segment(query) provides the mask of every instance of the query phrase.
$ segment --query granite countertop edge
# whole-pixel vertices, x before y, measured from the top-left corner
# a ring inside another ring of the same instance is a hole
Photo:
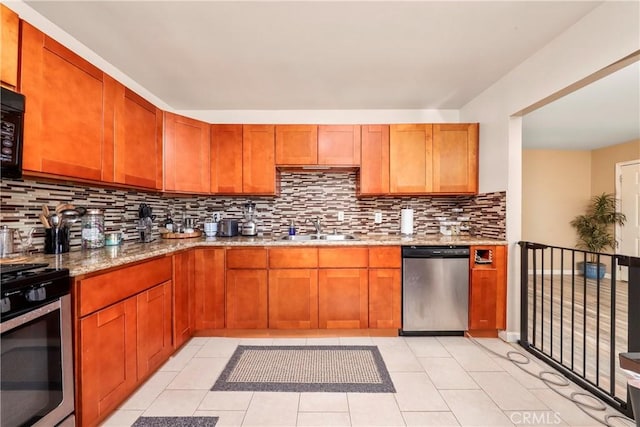
[[[507,241],[488,238],[465,236],[444,236],[436,234],[425,234],[412,236],[390,235],[357,235],[357,240],[335,241],[320,241],[316,240],[298,241],[282,240],[280,236],[273,236],[269,235],[253,237],[225,237],[178,239],[160,239],[147,243],[130,243],[126,242],[117,246],[106,246],[102,248],[86,250],[73,250],[67,253],[55,255],[35,254],[19,262],[48,263],[51,267],[68,268],[72,277],[98,272],[104,270],[175,253],[187,249],[199,247],[248,247],[252,246],[275,247],[315,247],[332,246],[347,247],[351,246],[414,245],[434,246],[447,245],[465,246],[478,245],[506,245]]]

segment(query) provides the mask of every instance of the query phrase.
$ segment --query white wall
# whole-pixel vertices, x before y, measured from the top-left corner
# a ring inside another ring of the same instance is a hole
[[[627,56],[640,50],[640,4],[636,1],[605,2],[560,35],[462,108],[460,112],[460,120],[464,122],[480,122],[480,192],[507,191],[507,238],[510,243],[507,326],[508,338],[515,339],[519,331],[519,249],[516,244],[521,238],[522,145],[520,119],[511,117],[516,113]]]

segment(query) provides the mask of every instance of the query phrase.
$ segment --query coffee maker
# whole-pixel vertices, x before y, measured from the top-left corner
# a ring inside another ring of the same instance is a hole
[[[243,206],[243,211],[244,221],[241,228],[241,234],[244,236],[257,236],[257,225],[255,220],[256,214],[256,206],[254,202],[249,201]]]

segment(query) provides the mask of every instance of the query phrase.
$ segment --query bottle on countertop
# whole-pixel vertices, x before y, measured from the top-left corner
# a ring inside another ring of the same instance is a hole
[[[165,221],[164,222],[164,228],[169,232],[173,232],[174,225],[173,222],[172,215],[170,210],[167,210],[167,217]]]
[[[289,227],[288,233],[291,237],[292,236],[296,234],[296,230],[294,220],[291,220]]]

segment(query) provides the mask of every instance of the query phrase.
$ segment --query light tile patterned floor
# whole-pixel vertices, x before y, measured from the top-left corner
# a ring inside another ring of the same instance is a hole
[[[603,425],[588,416],[572,402],[565,400],[541,381],[525,373],[513,364],[489,352],[469,339],[458,337],[346,337],[342,338],[271,338],[253,339],[231,338],[194,338],[177,353],[104,423],[103,427],[129,427],[140,416],[219,416],[218,426],[480,426],[546,425],[583,426]],[[394,394],[235,392],[209,391],[237,345],[377,345],[398,391]],[[502,355],[519,347],[494,339],[479,339],[480,343]],[[536,373],[550,368],[534,360],[525,369]],[[573,384],[558,390],[565,395],[581,389]],[[618,414],[609,407],[606,412],[591,412],[603,421],[605,414]],[[620,426],[633,425],[617,422]]]

